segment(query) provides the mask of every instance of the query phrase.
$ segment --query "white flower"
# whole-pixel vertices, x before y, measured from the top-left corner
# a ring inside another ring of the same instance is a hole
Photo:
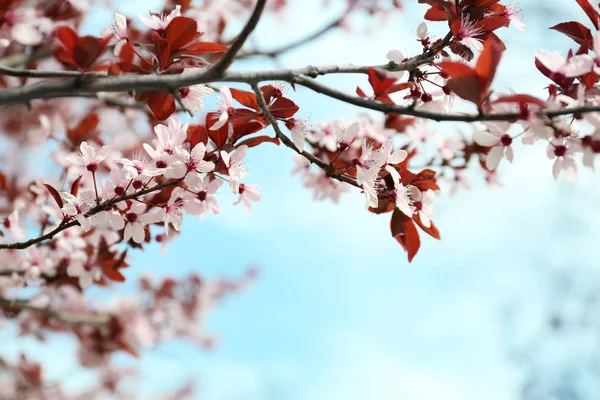
[[[179,94],[181,98],[184,105],[191,111],[201,111],[204,107],[203,98],[211,95],[215,92],[210,88],[203,84],[199,84],[185,88],[179,89]]]
[[[514,154],[511,145],[513,140],[511,136],[505,133],[508,128],[507,124],[495,123],[488,123],[484,124],[488,127],[488,131],[478,131],[473,134],[473,139],[478,145],[492,148],[489,152],[486,159],[486,167],[491,170],[495,170],[504,156],[509,162],[513,162]]]
[[[115,23],[109,28],[104,29],[101,33],[101,37],[106,37],[110,36],[110,41],[109,39],[108,45],[114,45],[114,55],[118,56],[122,48],[128,40],[127,29],[127,20],[125,16],[116,12],[114,14],[115,19]]]
[[[397,50],[391,50],[386,54],[386,58],[390,61],[396,64],[401,64],[405,58],[403,53],[401,51]]]
[[[421,22],[418,27],[416,32],[417,34],[417,38],[422,41],[423,40],[425,40],[428,36],[428,28],[426,23],[425,22]]]
[[[91,221],[84,215],[93,207],[95,195],[92,191],[85,191],[80,193],[79,193],[77,197],[70,193],[64,192],[60,193],[63,200],[65,201],[62,208],[65,215],[70,216],[74,216],[81,226],[84,231],[87,231],[91,229]]]
[[[80,154],[67,156],[67,161],[71,162],[71,163],[85,167],[88,171],[93,172],[97,171],[100,163],[106,159],[108,151],[109,150],[107,146],[103,146],[102,148],[97,151],[85,141],[80,144]]]
[[[127,241],[130,239],[137,243],[141,243],[144,239],[145,235],[145,226],[149,224],[159,222],[162,216],[158,213],[145,213],[146,205],[139,203],[135,203],[125,212],[124,217],[125,221],[124,240]]]
[[[245,212],[249,214],[251,210],[251,206],[252,202],[260,201],[261,197],[261,194],[258,189],[258,184],[239,184],[239,195],[238,200],[233,205],[239,204],[241,201],[244,207]]]
[[[181,6],[177,5],[175,9],[168,15],[164,14],[159,14],[150,12],[150,16],[148,17],[139,16],[143,23],[152,29],[159,31],[164,30],[175,17],[181,16]]]
[[[173,191],[167,204],[159,213],[165,225],[165,234],[168,235],[169,233],[169,225],[173,224],[174,230],[179,231],[183,221],[184,195],[185,192],[182,188],[178,187],[173,190]]]
[[[419,189],[415,187],[410,187],[410,194],[413,200],[412,205],[415,209],[415,213],[419,216],[421,222],[425,227],[429,228],[431,225],[431,219],[433,215],[433,209],[432,207],[435,196],[435,192],[430,189],[423,193]]]
[[[352,123],[351,125],[344,129],[336,121],[333,125],[333,132],[338,144],[338,148],[346,150],[356,139],[359,131],[359,123],[357,122]]]
[[[229,118],[229,111],[232,107],[232,96],[230,90],[226,87],[222,87],[220,90],[220,109],[215,113],[219,115],[218,120],[208,129],[213,130],[217,130],[224,126],[227,122]]]
[[[84,289],[88,287],[95,281],[99,280],[102,275],[101,268],[97,266],[93,266],[89,264],[89,260],[78,258],[77,259],[71,258],[66,271],[68,276],[75,277],[79,278],[79,285]]]
[[[203,178],[197,174],[191,174],[186,177],[185,182],[188,187],[194,194],[187,192],[184,194],[185,202],[184,206],[187,213],[194,215],[199,215],[201,219],[205,219],[206,213],[217,214],[220,212],[219,204],[213,195],[218,191],[224,181],[220,179],[214,179],[210,182],[208,178]]]
[[[577,167],[573,155],[578,149],[574,143],[570,143],[567,139],[555,138],[548,144],[547,151],[547,155],[549,159],[555,159],[552,170],[554,179],[557,180],[560,175],[561,171],[563,171],[568,180],[575,180],[577,173]]]
[[[593,60],[587,55],[576,55],[567,60],[557,51],[549,53],[544,50],[540,50],[536,55],[536,59],[556,76],[558,80],[566,78],[570,78],[580,76],[591,71]]]
[[[221,157],[227,168],[230,179],[230,185],[234,194],[238,194],[239,190],[239,180],[245,178],[247,175],[247,171],[243,163],[243,160],[248,150],[248,145],[242,145],[231,155],[224,151],[221,151]]]

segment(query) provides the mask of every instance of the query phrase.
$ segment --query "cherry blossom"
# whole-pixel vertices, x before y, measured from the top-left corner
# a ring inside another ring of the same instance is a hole
[[[286,127],[290,130],[293,143],[297,147],[299,151],[304,151],[305,146],[305,142],[307,131],[306,121],[294,118],[291,118],[285,121]]]
[[[486,165],[488,169],[495,170],[498,166],[502,158],[505,157],[510,162],[512,162],[514,157],[513,150],[511,146],[513,140],[511,136],[506,133],[505,134],[507,126],[503,124],[491,123],[486,123],[487,131],[476,131],[472,139],[481,146],[491,147],[486,159]]]
[[[476,22],[469,19],[469,17],[461,17],[460,24],[458,30],[454,34],[457,39],[458,40],[473,51],[481,51],[483,48],[483,40],[480,36],[484,33],[483,32],[482,28],[478,27]]]
[[[239,196],[237,200],[234,204],[239,204],[240,202],[243,204],[245,212],[249,214],[251,210],[251,204],[254,202],[260,201],[261,197],[261,193],[259,192],[257,184],[245,184],[241,183],[239,186]]]
[[[422,192],[417,188],[413,186],[409,189],[412,200],[412,205],[416,214],[418,215],[421,222],[425,227],[429,228],[431,225],[431,220],[433,216],[433,203],[435,196],[435,192],[429,188],[426,192]]]
[[[590,71],[591,67],[590,57],[586,55],[576,55],[568,59],[568,60],[557,51],[549,53],[544,50],[540,50],[536,55],[536,59],[551,72],[555,80],[562,81],[567,78],[577,77]]]
[[[85,215],[93,206],[95,197],[94,193],[90,191],[84,191],[75,196],[70,193],[62,192],[60,194],[65,203],[62,208],[65,215],[74,217],[79,223],[84,231],[91,229],[91,222]]]
[[[193,193],[187,192],[183,193],[183,198],[186,200],[184,204],[185,211],[193,215],[199,215],[201,219],[205,219],[207,213],[216,214],[220,213],[220,207],[214,195],[224,182],[222,179],[216,179],[210,180],[207,178],[203,178],[197,174],[191,174],[185,179],[189,190]]]
[[[127,20],[125,16],[116,12],[114,14],[115,19],[115,23],[112,27],[104,29],[101,34],[104,37],[109,37],[110,35],[109,45],[114,45],[114,55],[118,56],[122,48],[127,42],[129,40],[127,32]]]
[[[161,212],[158,212],[165,224],[165,234],[168,235],[169,233],[169,226],[172,225],[176,231],[179,231],[183,220],[183,213],[185,193],[182,188],[176,188],[172,193],[170,198],[166,206],[162,208]]]
[[[570,143],[568,139],[556,138],[549,142],[547,149],[547,155],[549,159],[555,159],[552,170],[554,179],[558,179],[562,171],[568,179],[572,180],[576,178],[577,172],[577,167],[573,155],[578,149],[575,143]]]
[[[201,111],[204,107],[204,97],[210,96],[215,92],[210,88],[205,85],[199,84],[188,87],[179,89],[179,95],[185,107],[191,111]]]
[[[150,28],[157,31],[161,31],[165,29],[173,19],[181,15],[181,5],[176,5],[175,9],[168,14],[159,14],[150,12],[150,17],[139,16],[142,22]]]
[[[230,180],[230,185],[234,194],[239,194],[239,180],[245,178],[247,175],[247,170],[243,163],[243,160],[246,155],[248,151],[248,145],[242,145],[231,155],[225,151],[221,151],[221,157],[224,163],[227,168]]]
[[[343,151],[347,149],[357,138],[359,132],[360,126],[358,122],[354,122],[347,127],[343,129],[338,123],[334,123],[333,128],[333,133],[337,141],[338,148]]]
[[[232,101],[233,99],[229,88],[225,87],[221,87],[220,92],[220,105],[219,110],[216,111],[216,114],[219,115],[218,119],[210,128],[210,130],[217,130],[224,126],[227,122],[230,116],[230,113],[232,109]]]
[[[71,163],[85,167],[89,171],[93,173],[98,172],[99,164],[106,159],[106,155],[108,151],[108,147],[105,146],[97,151],[94,147],[91,146],[85,141],[80,144],[80,154],[76,155],[68,156],[67,159]]]
[[[130,239],[137,243],[142,243],[145,236],[145,227],[149,224],[160,221],[163,217],[158,213],[145,213],[146,207],[143,203],[133,203],[129,209],[125,211],[123,216],[125,221],[124,232],[123,234],[126,241]]]

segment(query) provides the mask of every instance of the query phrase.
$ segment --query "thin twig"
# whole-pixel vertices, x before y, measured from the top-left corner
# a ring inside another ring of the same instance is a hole
[[[240,59],[255,56],[265,56],[271,58],[275,58],[284,53],[305,45],[317,39],[338,26],[344,21],[358,2],[358,0],[352,0],[344,12],[338,17],[319,29],[304,37],[280,47],[269,51],[256,50],[240,54],[236,59]]]
[[[48,307],[39,307],[31,305],[28,300],[18,299],[10,299],[0,298],[0,307],[4,308],[25,310],[37,313],[64,323],[71,324],[101,325],[105,325],[109,323],[112,317],[111,315],[106,313],[73,311],[61,310],[54,310]]]
[[[128,195],[124,195],[101,203],[86,213],[84,217],[89,217],[99,213],[122,201],[134,199],[143,195],[171,186],[179,184],[183,179],[177,179],[172,181],[166,182]],[[80,225],[77,220],[73,220],[67,223],[62,223],[50,232],[35,238],[33,238],[23,242],[18,242],[6,244],[0,244],[0,249],[24,249],[46,240],[50,240],[57,234],[69,228]]]
[[[255,29],[260,19],[267,0],[258,0],[252,14],[239,35],[229,49],[217,63],[206,72],[211,76],[221,76],[228,68],[234,60],[237,54],[241,49],[249,36]]]
[[[280,129],[278,123],[270,111],[261,90],[260,89],[257,84],[251,84],[252,88],[256,95],[258,104],[264,116],[273,128],[277,137],[283,142],[285,146],[290,148],[300,155],[304,157],[310,162],[318,166],[326,172],[327,176],[352,185],[361,189],[361,187],[356,180],[346,175],[337,173],[333,170],[332,165],[320,159],[310,152],[304,151],[300,151],[295,145],[292,140],[285,135]]]

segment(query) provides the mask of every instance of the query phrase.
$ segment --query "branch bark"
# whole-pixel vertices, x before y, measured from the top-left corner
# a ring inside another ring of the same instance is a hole
[[[304,151],[300,151],[295,145],[292,140],[285,135],[280,129],[277,121],[273,116],[269,109],[262,92],[256,83],[251,85],[257,97],[258,104],[263,114],[276,133],[276,137],[280,139],[285,146],[290,148],[300,155],[306,158],[310,163],[318,166],[324,170],[328,176],[337,180],[347,183],[356,187],[361,188],[355,179],[345,175],[337,173],[332,169],[332,165],[320,159],[310,152]]]
[[[95,215],[122,201],[134,199],[146,194],[148,194],[162,189],[171,186],[179,184],[183,179],[181,178],[154,186],[128,195],[124,195],[101,203],[86,213],[85,216],[88,217]],[[6,244],[0,244],[0,249],[24,249],[46,240],[50,240],[57,234],[71,227],[79,225],[79,221],[73,220],[63,224],[62,223],[50,232],[35,238],[33,238],[23,242],[18,242]]]
[[[107,313],[76,311],[58,310],[54,310],[49,307],[39,307],[30,305],[28,300],[18,299],[10,299],[0,298],[0,307],[4,308],[24,310],[37,313],[64,323],[69,324],[103,325],[105,325],[109,323],[112,316]]]

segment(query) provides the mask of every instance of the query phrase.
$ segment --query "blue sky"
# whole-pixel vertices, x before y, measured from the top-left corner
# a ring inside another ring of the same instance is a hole
[[[264,145],[248,155],[249,182],[259,184],[264,198],[248,217],[226,192],[222,193],[222,212],[203,221],[191,216],[185,220],[180,238],[172,244],[163,258],[155,246],[134,254],[128,278],[148,270],[157,275],[183,275],[193,269],[207,276],[240,274],[248,264],[260,264],[261,277],[247,292],[234,296],[220,306],[208,320],[208,330],[220,336],[219,348],[209,353],[181,343],[173,343],[145,352],[139,361],[121,358],[125,364],[136,362],[143,372],[138,387],[146,394],[177,385],[190,376],[199,382],[199,398],[214,400],[247,399],[344,399],[461,400],[517,398],[521,375],[507,355],[508,337],[503,321],[508,310],[527,316],[533,330],[546,300],[548,276],[567,262],[586,266],[598,251],[591,241],[599,236],[597,203],[600,193],[597,176],[584,169],[577,182],[554,181],[544,147],[525,148],[517,144],[514,165],[500,165],[505,186],[490,193],[482,184],[451,198],[444,194],[438,201],[434,219],[442,232],[442,242],[424,238],[420,253],[410,265],[400,247],[389,235],[389,215],[377,216],[365,212],[363,196],[355,191],[344,196],[340,204],[314,202],[297,177],[290,176],[293,155],[283,147]],[[358,16],[351,21],[358,34],[369,26],[374,36],[348,36],[338,31],[327,35],[311,46],[280,58],[281,66],[341,63],[376,64],[385,62],[385,53],[394,47],[410,54],[417,51],[414,32],[426,8],[408,0],[406,10],[383,25]],[[567,19],[586,19],[575,3],[557,15],[538,12],[536,1],[521,1],[528,31],[504,30],[499,35],[509,44],[494,87],[499,90],[511,87],[521,92],[540,92],[548,82],[533,69],[533,54],[540,48],[564,50],[571,43],[545,28]],[[320,1],[295,2],[284,26],[267,18],[261,22],[252,40],[265,48],[275,47],[314,29],[337,15],[340,7],[314,13]],[[288,95],[301,105],[300,116],[318,120],[339,116],[351,118],[359,110],[301,89]],[[71,352],[69,339],[57,338],[39,354],[57,371],[68,371],[74,366],[57,355]],[[325,80],[351,92],[358,81],[364,87],[366,80],[344,77]],[[100,10],[89,30],[96,31],[112,17]],[[238,68],[275,68],[271,61],[255,60]],[[456,125],[438,124],[438,132],[455,133]],[[430,31],[444,33],[444,23],[431,24]],[[565,227],[571,234],[560,236]],[[138,10],[128,3],[129,12]]]

